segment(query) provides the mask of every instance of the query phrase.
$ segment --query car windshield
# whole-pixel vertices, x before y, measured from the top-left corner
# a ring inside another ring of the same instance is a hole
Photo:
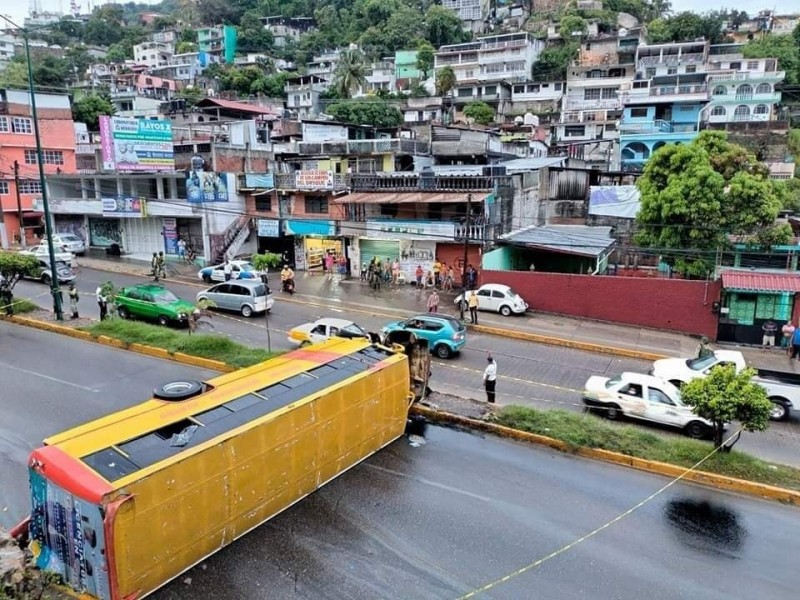
[[[620,374],[617,376],[607,380],[605,384],[605,386],[608,390],[617,386],[622,382],[622,378]]]
[[[715,356],[713,354],[700,358],[688,359],[685,364],[690,368],[697,371],[701,371],[713,365],[717,360]]]
[[[367,334],[362,328],[352,322],[351,324],[344,327],[340,330],[340,335],[342,333],[350,336],[354,336],[358,337],[363,336],[367,337]]]
[[[163,290],[153,295],[155,302],[159,304],[170,304],[179,300],[180,299],[171,292],[167,290]]]

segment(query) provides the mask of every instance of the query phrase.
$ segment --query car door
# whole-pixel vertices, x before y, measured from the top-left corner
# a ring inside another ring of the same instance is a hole
[[[209,292],[208,296],[213,305],[217,308],[225,310],[229,310],[229,298],[230,285],[225,283],[214,286]]]
[[[625,414],[637,418],[647,418],[647,404],[644,396],[645,392],[643,385],[636,383],[625,383],[617,391],[616,396],[621,408]]]
[[[309,333],[309,338],[312,343],[316,343],[324,341],[328,339],[328,326],[325,324],[318,324],[314,327],[313,327]]]
[[[676,405],[664,391],[654,386],[647,386],[647,407],[646,418],[651,421],[676,426],[682,426],[682,419]]]
[[[423,319],[418,317],[408,320],[402,328],[410,331],[415,334],[418,338],[423,339],[430,339],[429,335],[426,331],[426,321]]]
[[[138,302],[141,308],[141,315],[150,319],[154,319],[158,317],[158,307],[152,294],[148,293],[141,293],[141,298]]]
[[[212,267],[211,276],[212,281],[217,281],[221,282],[224,281],[224,273],[221,265],[217,265]]]
[[[476,294],[478,301],[478,308],[481,310],[492,311],[492,304],[491,291],[487,289],[479,289]]]
[[[228,304],[231,308],[230,309],[238,312],[244,304],[250,304],[251,308],[255,308],[254,302],[252,302],[249,289],[241,285],[235,284],[230,284],[230,292],[228,300]]]
[[[491,304],[492,308],[491,310],[496,312],[500,309],[504,302],[506,298],[506,296],[504,292],[497,290],[492,290],[491,295]]]

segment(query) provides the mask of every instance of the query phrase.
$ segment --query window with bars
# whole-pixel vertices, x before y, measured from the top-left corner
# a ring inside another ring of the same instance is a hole
[[[599,100],[601,96],[601,89],[597,88],[588,88],[584,90],[584,100]]]
[[[616,99],[617,95],[617,88],[602,88],[602,92],[601,95],[602,99]]]
[[[272,199],[270,194],[265,194],[261,195],[255,196],[255,208],[257,211],[270,212],[272,211]]]
[[[41,194],[42,190],[41,184],[39,180],[20,180],[19,185],[19,190],[20,194]]]
[[[64,161],[63,152],[55,150],[42,150],[43,164],[56,165],[63,165]],[[34,165],[38,163],[36,150],[26,149],[25,152],[25,164]]]
[[[32,133],[32,123],[31,119],[27,118],[19,117],[13,117],[11,121],[12,129],[12,133],[24,134],[28,134]]]
[[[320,196],[305,197],[305,214],[328,214],[328,197]]]
[[[0,181],[0,195],[5,195],[9,194],[9,186],[7,181]]]

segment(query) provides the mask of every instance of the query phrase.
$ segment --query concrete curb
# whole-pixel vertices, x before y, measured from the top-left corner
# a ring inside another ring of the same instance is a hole
[[[565,442],[544,436],[514,429],[493,423],[440,411],[414,404],[411,409],[412,413],[424,417],[434,423],[454,425],[480,431],[498,436],[541,445],[567,453],[602,461],[609,462],[647,472],[673,478],[683,475],[682,479],[698,484],[789,504],[800,506],[800,492],[702,471],[693,471],[686,474],[686,468],[670,464],[643,459],[605,450],[573,446]]]
[[[468,325],[469,329],[477,332],[536,343],[569,348],[590,352],[648,361],[653,361],[667,358],[667,355],[637,350],[577,341],[486,325]],[[120,273],[137,276],[143,275],[141,270],[125,265],[118,269],[105,268],[104,264],[93,264],[86,267],[109,272]],[[374,308],[374,314],[394,318],[399,316],[378,312],[381,308],[366,304],[354,303],[357,311],[367,312]],[[328,305],[315,302],[308,302],[292,299],[283,299],[294,303],[322,307],[328,307]],[[310,295],[306,297],[319,301],[325,301],[324,297]],[[401,314],[410,314],[406,310],[397,310]],[[182,284],[196,285],[198,284],[181,281]],[[347,304],[342,304],[339,308],[347,308]]]
[[[156,358],[169,360],[190,366],[225,372],[232,372],[238,369],[220,361],[193,356],[178,352],[171,354],[166,350],[137,343],[127,343],[118,339],[103,335],[94,336],[87,332],[60,325],[19,316],[11,316],[4,319],[20,325],[88,341],[115,348],[134,352]]]

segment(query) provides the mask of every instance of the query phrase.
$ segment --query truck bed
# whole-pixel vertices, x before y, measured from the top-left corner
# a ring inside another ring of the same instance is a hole
[[[800,386],[800,374],[789,371],[782,371],[763,369],[758,369],[756,378],[771,383]]]

